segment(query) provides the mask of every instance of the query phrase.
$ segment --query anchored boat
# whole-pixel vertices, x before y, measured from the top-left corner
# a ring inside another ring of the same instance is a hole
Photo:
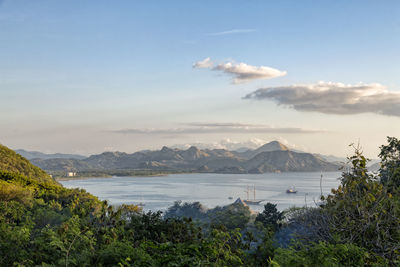
[[[290,193],[288,194],[293,193],[297,193],[298,192],[295,188],[294,186],[291,187],[286,190],[286,193]]]
[[[256,195],[255,184],[253,187],[253,190],[250,189],[248,185],[247,188],[247,190],[245,190],[247,196],[246,200],[244,200],[242,201],[248,205],[258,205],[263,201],[265,200],[256,200]],[[252,190],[253,192],[253,200],[250,200],[249,198],[249,194]]]

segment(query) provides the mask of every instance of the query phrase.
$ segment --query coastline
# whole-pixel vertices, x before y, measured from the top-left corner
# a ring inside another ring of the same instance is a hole
[[[166,174],[158,174],[140,175],[141,174],[134,175],[110,175],[88,176],[84,176],[64,177],[55,177],[54,179],[57,181],[61,181],[80,180],[84,180],[97,178],[101,178],[106,179],[118,177],[118,178],[129,177],[158,177],[167,176],[170,174],[185,174],[183,173],[170,173]]]
[[[101,178],[106,179],[113,178],[136,177],[140,177],[144,178],[149,177],[165,177],[169,175],[180,174],[216,174],[237,175],[241,175],[245,174],[254,175],[266,174],[267,173],[271,174],[275,173],[276,174],[299,173],[321,173],[320,171],[305,171],[289,172],[291,171],[285,172],[276,172],[254,173],[232,173],[210,172],[193,172],[187,171],[189,172],[174,172],[152,173],[131,173],[123,175],[109,175],[105,174],[91,175],[86,176],[86,175],[69,177],[65,177],[57,176],[52,178],[58,181],[63,181],[80,180],[84,180],[96,178]],[[327,171],[321,172],[324,173],[342,172],[338,170],[339,171]]]

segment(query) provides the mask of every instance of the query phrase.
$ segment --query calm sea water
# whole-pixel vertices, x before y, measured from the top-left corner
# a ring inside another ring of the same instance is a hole
[[[174,174],[156,177],[124,177],[77,179],[60,182],[67,188],[82,188],[104,200],[108,200],[110,204],[132,204],[145,203],[144,210],[165,210],[177,200],[185,202],[193,202],[198,201],[210,208],[230,204],[239,197],[243,199],[247,197],[245,192],[248,186],[252,189],[256,187],[256,199],[261,199],[276,204],[280,210],[293,206],[315,205],[320,195],[320,179],[321,173],[313,172],[309,173],[301,172],[285,173],[245,174]],[[324,195],[329,194],[332,188],[336,188],[339,184],[340,171],[323,173],[322,186]],[[295,186],[298,194],[287,194],[286,189],[291,186]],[[263,207],[262,203],[258,206],[250,206],[253,210],[260,211]],[[252,191],[249,198],[254,198]]]

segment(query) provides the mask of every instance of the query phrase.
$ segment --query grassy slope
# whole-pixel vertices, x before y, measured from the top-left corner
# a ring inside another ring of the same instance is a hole
[[[12,150],[0,144],[0,170],[21,174],[36,180],[40,182],[56,183],[54,179],[50,177],[47,173],[38,167],[33,165],[26,159]]]

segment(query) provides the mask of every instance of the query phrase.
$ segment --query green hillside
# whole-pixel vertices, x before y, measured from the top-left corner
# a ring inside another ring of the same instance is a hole
[[[0,266],[193,266],[242,266],[240,241],[237,237],[237,232],[233,234],[217,230],[204,237],[202,230],[189,220],[183,219],[163,219],[160,212],[154,213],[142,213],[139,207],[131,205],[112,206],[100,201],[94,196],[81,189],[68,189],[55,182],[42,170],[31,165],[27,160],[1,145],[0,186]],[[232,241],[232,247],[224,243]]]
[[[24,159],[5,147],[1,146],[0,185],[0,266],[276,266],[300,267],[310,266],[400,266],[400,140],[388,137],[388,145],[381,146],[382,163],[379,176],[369,173],[366,167],[366,160],[359,150],[350,159],[352,166],[351,170],[342,174],[341,185],[328,196],[320,199],[320,205],[313,207],[293,208],[283,211],[277,211],[276,204],[266,203],[263,213],[255,214],[239,199],[234,204],[208,210],[199,203],[177,203],[168,209],[164,217],[161,212],[143,212],[136,205],[123,205],[116,207],[100,201],[96,197],[82,189],[68,189],[56,183],[40,169],[33,166]]]
[[[26,159],[12,150],[0,144],[0,170],[7,171],[24,175],[33,179],[43,182],[55,183],[55,181],[44,171],[38,167],[33,165]]]

